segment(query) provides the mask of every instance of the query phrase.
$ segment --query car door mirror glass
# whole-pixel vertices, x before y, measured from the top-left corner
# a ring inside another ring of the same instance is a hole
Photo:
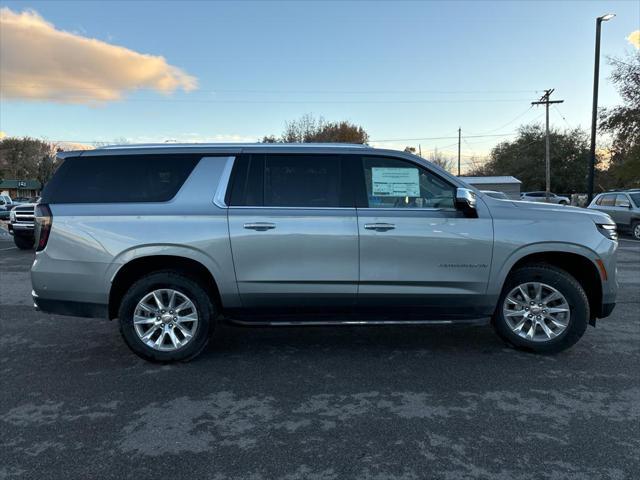
[[[457,188],[456,193],[456,200],[455,198],[456,208],[462,211],[469,216],[477,216],[476,207],[477,203],[477,199],[476,194],[473,190],[465,188]]]

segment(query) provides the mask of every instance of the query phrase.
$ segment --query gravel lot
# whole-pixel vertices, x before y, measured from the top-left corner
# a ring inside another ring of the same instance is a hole
[[[613,316],[598,323],[572,350],[556,356],[537,356],[508,349],[487,327],[373,327],[261,329],[222,328],[206,352],[193,363],[168,366],[153,365],[136,358],[123,344],[115,322],[54,316],[35,312],[31,307],[29,269],[34,253],[16,250],[8,237],[0,235],[0,478],[77,479],[167,478],[254,479],[420,479],[424,478],[577,479],[637,479],[640,465],[640,241],[621,240],[619,254],[620,299]]]

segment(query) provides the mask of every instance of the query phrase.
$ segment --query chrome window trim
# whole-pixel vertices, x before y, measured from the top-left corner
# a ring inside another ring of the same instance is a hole
[[[275,209],[282,210],[356,210],[356,207],[303,207],[281,206],[230,206],[229,209],[264,209],[271,210]]]
[[[228,157],[220,178],[216,192],[214,198],[213,203],[220,208],[229,208],[225,201],[227,191],[229,184],[231,173],[232,172],[235,160],[235,156]]]
[[[453,212],[458,210],[454,208],[447,209],[443,208],[428,208],[424,207],[416,208],[404,208],[392,207],[388,208],[382,207],[358,207],[358,210],[379,211],[396,211],[400,212],[421,211],[426,211],[431,212],[436,211],[449,212]]]

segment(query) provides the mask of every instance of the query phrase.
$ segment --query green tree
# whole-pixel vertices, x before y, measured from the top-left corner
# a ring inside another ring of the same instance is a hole
[[[601,188],[640,187],[640,53],[634,53],[624,59],[614,58],[608,59],[614,68],[610,78],[612,82],[617,88],[624,104],[600,110],[600,131],[610,134],[612,138],[610,166],[606,171],[598,172],[597,182]]]
[[[327,122],[321,117],[316,118],[311,114],[306,114],[299,119],[285,124],[285,128],[279,139],[272,135],[263,137],[262,143],[274,143],[278,142],[291,143],[355,143],[364,144],[368,142],[369,137],[365,130],[361,127],[347,121]]]
[[[517,138],[513,140],[502,142],[492,149],[489,159],[481,166],[471,169],[468,175],[511,175],[523,182],[522,190],[545,190],[545,132],[543,126],[535,124],[520,127]],[[582,130],[576,129],[561,131],[553,129],[550,133],[551,175],[551,191],[565,193],[586,191],[587,160],[589,151],[588,135]]]
[[[51,144],[42,140],[28,137],[21,138],[13,137],[5,137],[0,142],[0,177],[8,179],[36,179],[45,184],[49,179],[55,170],[55,158],[56,148]]]

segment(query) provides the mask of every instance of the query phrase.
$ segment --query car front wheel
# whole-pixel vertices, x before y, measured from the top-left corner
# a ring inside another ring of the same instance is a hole
[[[510,274],[503,289],[494,318],[494,326],[499,336],[516,347],[527,350],[544,353],[556,353],[571,347],[581,338],[587,327],[590,313],[588,299],[584,290],[578,281],[566,271],[544,264],[536,264],[521,267]]]
[[[195,358],[207,345],[214,318],[214,307],[207,293],[194,280],[177,272],[169,271],[162,271],[147,275],[134,283],[124,297],[119,310],[120,331],[127,344],[133,352],[147,360],[161,362],[186,361]]]
[[[640,240],[640,222],[637,222],[632,225],[632,235],[634,239],[639,240]]]

